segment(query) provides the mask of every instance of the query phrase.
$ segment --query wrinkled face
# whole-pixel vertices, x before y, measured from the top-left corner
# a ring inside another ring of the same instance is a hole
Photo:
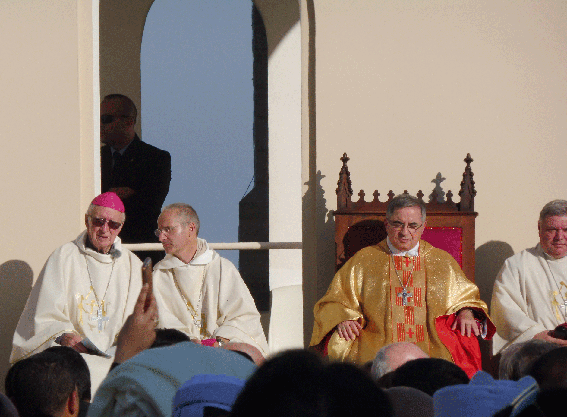
[[[178,216],[176,210],[166,210],[159,216],[158,221],[159,239],[166,253],[177,257],[183,259],[184,253],[194,246],[197,240],[194,223],[189,223],[185,222],[183,217]]]
[[[538,228],[540,240],[540,243],[544,251],[549,255],[557,259],[564,257],[567,253],[567,216],[552,216],[545,218],[542,222],[538,222]]]
[[[101,119],[100,128],[101,142],[112,146],[117,149],[120,149],[127,144],[130,139],[130,132],[133,128],[134,123],[133,118],[127,116],[122,103],[120,99],[110,99],[102,101],[101,105],[100,112]]]
[[[114,243],[116,238],[123,227],[124,217],[123,213],[107,207],[94,206],[94,208],[91,212],[85,216],[85,221],[87,229],[87,233],[91,243],[99,252],[108,253]]]
[[[385,220],[386,231],[392,245],[397,249],[401,251],[406,251],[412,249],[419,241],[425,227],[425,222],[422,222],[421,211],[420,207],[414,206],[416,207],[406,207],[395,210],[391,218]]]

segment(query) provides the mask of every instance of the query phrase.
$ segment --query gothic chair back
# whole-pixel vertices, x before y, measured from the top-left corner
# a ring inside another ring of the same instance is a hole
[[[466,165],[458,194],[461,200],[457,203],[453,202],[453,195],[450,190],[445,194],[440,185],[442,175],[438,174],[436,186],[425,203],[427,208],[427,226],[422,235],[422,239],[450,253],[460,265],[469,280],[474,281],[475,251],[475,219],[477,214],[474,210],[474,198],[476,194],[471,167],[472,157],[468,154],[464,161]],[[386,238],[384,222],[387,207],[389,202],[395,195],[391,189],[387,195],[388,199],[383,202],[379,201],[380,194],[376,189],[370,202],[365,201],[365,192],[361,190],[358,194],[358,201],[352,201],[353,192],[347,163],[349,159],[345,153],[341,159],[343,163],[339,176],[337,195],[337,208],[334,212],[335,223],[336,269],[338,269],[359,250],[367,246],[376,244]],[[423,201],[424,194],[420,189],[416,196]]]

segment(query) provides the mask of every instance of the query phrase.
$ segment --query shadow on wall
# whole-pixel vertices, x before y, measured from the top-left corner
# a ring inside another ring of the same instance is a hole
[[[317,253],[318,276],[317,283],[317,301],[324,296],[335,274],[335,224],[333,214],[327,207],[327,203],[324,195],[325,191],[321,185],[321,180],[326,177],[318,170],[316,177],[316,219],[318,236]]]
[[[314,176],[314,180],[310,181],[304,184],[309,186],[309,190],[303,195],[303,208],[311,206],[309,196],[314,197],[315,210],[315,216],[309,225],[310,231],[316,235],[316,243],[314,249],[316,256],[316,262],[303,258],[304,276],[304,325],[305,347],[309,344],[311,337],[313,326],[313,309],[315,304],[326,292],[334,275],[335,260],[334,257],[335,250],[334,239],[334,221],[332,212],[327,209],[326,200],[324,196],[325,192],[321,185],[321,180],[325,177],[319,169]],[[308,280],[305,277],[310,277],[316,275],[315,280]],[[306,269],[316,264],[316,268],[310,269],[307,273]],[[308,248],[304,242],[304,251]]]
[[[26,262],[19,260],[11,260],[0,265],[0,287],[2,290],[0,297],[0,304],[2,307],[0,311],[0,385],[2,393],[4,390],[4,382],[5,376],[9,368],[9,359],[11,351],[12,339],[20,316],[32,287],[33,281],[33,270]]]
[[[476,248],[475,255],[475,282],[479,289],[481,298],[490,307],[492,291],[495,280],[503,265],[505,260],[515,254],[512,248],[508,243],[498,241],[490,241]],[[496,377],[498,376],[498,359],[492,357],[491,349],[492,345],[491,341],[486,341],[479,338],[479,342],[481,350],[482,362],[483,369]]]
[[[476,248],[475,255],[475,282],[479,289],[481,299],[490,305],[493,286],[497,275],[501,269],[506,259],[515,254],[512,248],[508,243],[498,241],[490,241]]]

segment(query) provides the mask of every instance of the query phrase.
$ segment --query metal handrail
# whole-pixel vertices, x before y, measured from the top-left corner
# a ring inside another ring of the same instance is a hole
[[[235,242],[231,243],[208,243],[209,248],[217,250],[262,250],[285,249],[302,249],[302,242]],[[159,243],[142,243],[140,244],[124,244],[123,246],[132,251],[162,251],[164,247]]]

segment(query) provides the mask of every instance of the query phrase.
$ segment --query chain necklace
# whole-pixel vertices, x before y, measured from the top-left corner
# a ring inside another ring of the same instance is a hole
[[[103,310],[104,300],[106,296],[109,285],[112,279],[112,275],[115,263],[115,259],[113,258],[111,271],[109,277],[107,285],[102,300],[99,301],[92,279],[89,268],[88,263],[87,256],[85,253],[85,260],[90,283],[92,288],[95,299],[97,303],[97,312],[96,317],[91,317],[91,321],[98,321],[98,328],[99,332],[103,330],[103,323],[110,319],[107,317],[103,317]]]
[[[390,248],[388,247],[389,252],[390,250],[390,255],[396,276],[397,276],[399,282],[402,287],[403,291],[396,294],[397,297],[401,297],[402,298],[402,302],[404,306],[407,306],[407,299],[413,297],[413,293],[410,293],[407,288],[407,281],[405,285],[400,277],[396,268],[395,262],[394,255]],[[414,272],[415,264],[412,260],[412,268],[410,272],[410,273]]]
[[[202,297],[204,288],[205,280],[205,266],[203,266],[202,271],[202,280],[197,307],[198,308],[194,309],[189,301],[182,292],[175,274],[175,270],[172,268],[172,274],[173,278],[176,288],[185,304],[187,309],[191,316],[196,327],[200,330],[202,326],[202,322],[198,315],[201,310],[202,304]]]

